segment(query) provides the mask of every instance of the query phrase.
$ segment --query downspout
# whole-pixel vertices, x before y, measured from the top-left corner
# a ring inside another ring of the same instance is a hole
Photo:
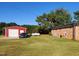
[[[71,39],[75,40],[75,31],[76,27],[75,29],[76,24],[74,22],[73,24],[73,28],[72,26],[73,31],[72,35],[73,33],[73,38]]]

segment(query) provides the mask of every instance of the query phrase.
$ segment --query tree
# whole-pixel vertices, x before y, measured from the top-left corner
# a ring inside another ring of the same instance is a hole
[[[71,15],[68,13],[70,12],[68,12],[64,9],[60,8],[62,9],[56,9],[55,11],[51,11],[51,12],[46,14],[45,12],[43,15],[39,16],[36,18],[36,22],[38,22],[38,26],[39,24],[40,28],[49,29],[55,26],[61,26],[66,25],[71,23]]]
[[[7,26],[17,26],[17,24],[13,22],[9,22],[11,23],[7,23]]]
[[[0,22],[0,36],[2,33],[3,28],[4,30],[4,26],[5,27],[8,25],[4,22]]]
[[[74,12],[74,17],[75,21],[79,22],[79,11],[75,11],[77,12]]]
[[[56,9],[56,10],[51,12],[47,14],[44,13],[43,15],[37,17],[36,21],[36,23],[37,21],[40,26],[44,26],[48,27],[49,25],[54,26],[64,25],[72,23],[71,22],[71,15],[69,14],[70,13],[63,9]]]
[[[63,9],[57,9],[55,12],[56,16],[55,21],[56,19],[56,25],[58,26],[59,25],[63,26],[64,25],[70,24],[71,22],[71,15],[69,14],[70,13]]]

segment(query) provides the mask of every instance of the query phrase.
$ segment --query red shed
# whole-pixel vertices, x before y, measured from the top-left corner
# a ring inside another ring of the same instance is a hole
[[[27,31],[27,28],[26,28],[19,26],[9,26],[11,27],[6,27],[4,33],[5,36],[11,38],[19,38],[19,34],[24,33],[28,32]]]

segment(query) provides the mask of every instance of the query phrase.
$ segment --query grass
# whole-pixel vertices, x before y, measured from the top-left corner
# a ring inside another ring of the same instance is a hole
[[[62,38],[58,38],[47,35],[42,35],[40,36],[33,36],[29,38],[21,39],[15,39],[17,40],[9,39],[4,39],[0,40],[0,55],[3,56],[1,55],[10,56],[79,56],[79,41],[75,41]]]

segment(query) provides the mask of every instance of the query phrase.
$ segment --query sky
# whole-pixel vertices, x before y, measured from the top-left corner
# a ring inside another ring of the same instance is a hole
[[[10,22],[14,22],[20,25],[26,24],[31,25],[35,25],[39,24],[35,21],[37,16],[39,16],[43,14],[43,13],[47,13],[51,11],[59,8],[63,8],[67,10],[67,11],[71,13],[72,17],[73,16],[73,12],[77,11],[78,9],[79,11],[79,2],[0,2],[0,22],[4,22],[9,23]]]

